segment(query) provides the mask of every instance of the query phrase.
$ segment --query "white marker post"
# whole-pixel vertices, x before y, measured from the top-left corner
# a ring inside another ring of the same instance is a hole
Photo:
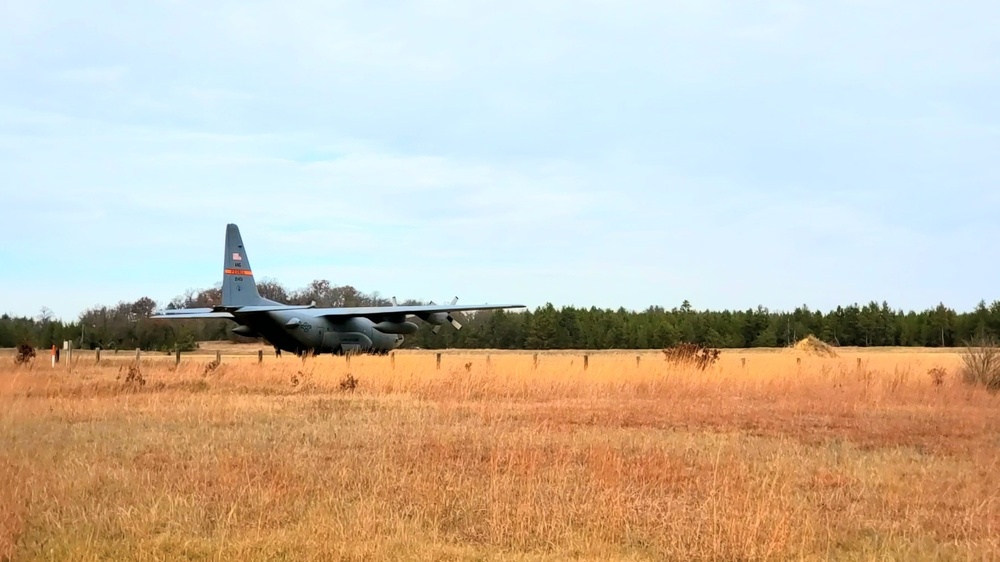
[[[53,344],[51,350],[51,360],[52,368],[56,368],[57,345]]]

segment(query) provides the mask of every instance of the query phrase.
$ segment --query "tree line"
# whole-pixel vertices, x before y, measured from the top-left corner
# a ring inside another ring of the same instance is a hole
[[[526,311],[488,311],[458,315],[464,329],[457,331],[446,325],[435,335],[425,323],[418,332],[406,337],[404,348],[585,349],[640,349],[661,348],[687,342],[718,348],[787,347],[810,334],[834,346],[917,346],[944,347],[961,346],[977,335],[1000,336],[1000,301],[980,302],[972,311],[958,312],[942,304],[923,311],[907,311],[891,308],[887,302],[847,305],[823,313],[803,305],[791,311],[774,311],[762,306],[740,310],[696,310],[688,301],[669,309],[656,305],[640,311],[545,305]],[[0,316],[0,347],[11,347],[24,342],[43,349],[70,339],[80,348],[165,350],[194,348],[197,341],[214,340],[252,341],[232,334],[233,322],[213,320],[152,320],[148,318],[159,305],[145,296],[135,301],[88,308],[73,323],[55,319],[45,307],[35,318]],[[391,301],[377,293],[364,293],[351,286],[336,286],[325,280],[316,280],[300,290],[289,290],[271,279],[257,284],[263,297],[292,304],[316,303],[318,307],[357,306],[388,306]],[[209,289],[188,291],[166,304],[166,308],[206,307],[220,304],[221,286]],[[427,304],[410,299],[400,304]]]

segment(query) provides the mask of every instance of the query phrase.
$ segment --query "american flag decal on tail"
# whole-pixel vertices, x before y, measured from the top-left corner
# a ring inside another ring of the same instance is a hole
[[[243,258],[239,252],[235,252],[233,253],[232,254],[232,259],[236,261],[242,261]]]

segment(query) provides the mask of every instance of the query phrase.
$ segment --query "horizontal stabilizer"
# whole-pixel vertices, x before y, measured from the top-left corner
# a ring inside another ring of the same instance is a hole
[[[236,314],[250,314],[314,308],[316,303],[306,305],[259,305],[237,306],[218,306],[210,308],[170,309],[159,311],[149,318],[154,319],[234,319]]]
[[[271,305],[226,306],[220,306],[210,309],[214,312],[239,313],[243,314],[248,313],[261,313],[305,309],[314,308],[314,303],[309,305],[283,305],[279,304]]]
[[[168,313],[155,314],[149,317],[151,319],[232,319],[235,317],[229,312],[215,312],[210,309],[176,309],[178,310]]]
[[[197,313],[212,312],[216,311],[212,308],[206,307],[201,307],[199,308],[191,308],[169,309],[165,309],[160,311],[156,311],[156,314],[161,316],[170,315],[176,315]]]

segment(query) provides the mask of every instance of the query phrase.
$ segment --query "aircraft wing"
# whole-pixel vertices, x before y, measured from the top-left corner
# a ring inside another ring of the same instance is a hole
[[[392,316],[409,315],[423,316],[435,313],[446,313],[462,311],[492,310],[501,309],[524,308],[524,305],[516,304],[499,304],[495,305],[484,304],[480,305],[423,305],[401,306],[361,307],[323,308],[314,309],[314,316],[336,319],[337,318],[364,317],[374,319],[378,319]]]

